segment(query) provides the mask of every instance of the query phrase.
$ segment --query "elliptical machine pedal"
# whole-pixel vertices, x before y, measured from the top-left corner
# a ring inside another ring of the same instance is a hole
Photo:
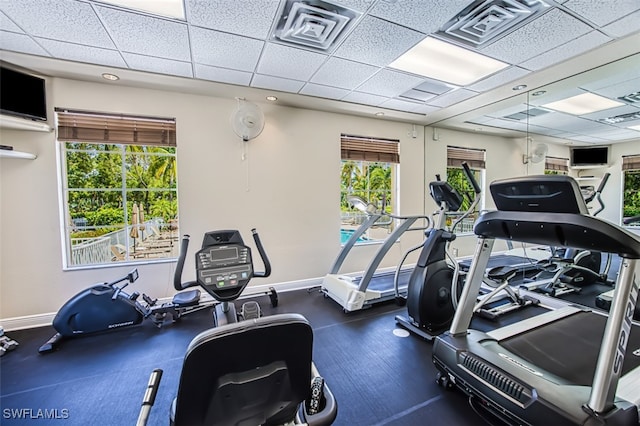
[[[247,320],[252,319],[256,319],[262,316],[261,311],[259,304],[255,301],[249,301],[242,304],[241,310],[239,314],[242,319]]]

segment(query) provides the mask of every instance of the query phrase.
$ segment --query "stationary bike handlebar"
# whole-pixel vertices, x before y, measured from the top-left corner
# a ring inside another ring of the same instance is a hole
[[[179,254],[174,275],[174,287],[177,291],[181,291],[189,287],[197,286],[198,285],[197,281],[182,282],[182,274],[187,253],[189,244],[190,235],[186,234],[182,237]]]
[[[480,194],[481,193],[481,189],[475,178],[468,165],[466,162],[463,162],[462,165],[464,171],[467,179],[472,186],[476,194]]]
[[[266,277],[270,276],[271,272],[271,265],[267,255],[262,244],[257,230],[254,228],[251,230],[253,237],[255,243],[263,263],[265,268],[264,272],[255,272],[252,274],[256,277]]]

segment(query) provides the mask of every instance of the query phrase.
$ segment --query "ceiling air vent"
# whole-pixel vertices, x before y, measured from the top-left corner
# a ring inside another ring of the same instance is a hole
[[[610,124],[617,124],[640,119],[640,112],[631,113],[623,114],[611,117],[600,119],[598,121]]]
[[[317,0],[285,0],[282,5],[273,35],[276,40],[289,44],[308,47],[326,51],[336,45],[337,41],[342,39],[361,14],[351,10],[328,2]]]
[[[626,102],[631,103],[636,103],[640,102],[640,91],[633,93],[617,98],[619,99]]]
[[[404,98],[410,100],[424,102],[430,99],[448,92],[457,88],[457,86],[455,86],[429,79],[417,86],[400,95],[400,98]]]
[[[544,109],[538,108],[529,108],[519,112],[502,117],[506,119],[521,121],[526,119],[540,116],[549,113],[550,111]]]
[[[536,17],[551,6],[542,0],[476,0],[444,25],[440,30],[438,34],[450,40],[475,48],[481,48],[521,26],[527,21]]]

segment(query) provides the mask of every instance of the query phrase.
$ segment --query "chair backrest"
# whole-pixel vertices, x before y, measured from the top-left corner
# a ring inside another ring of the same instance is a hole
[[[308,397],[310,390],[313,336],[311,326],[305,318],[298,314],[278,314],[226,325],[208,330],[195,337],[189,345],[184,360],[177,396],[172,409],[172,425],[211,425],[215,424],[238,425],[282,424],[293,420],[300,403]]]

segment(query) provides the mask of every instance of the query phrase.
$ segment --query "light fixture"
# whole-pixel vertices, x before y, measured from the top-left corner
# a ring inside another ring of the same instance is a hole
[[[508,64],[437,39],[428,36],[389,65],[393,68],[461,86],[468,85],[509,66]]]
[[[183,2],[182,0],[166,0],[160,1],[142,0],[100,0],[103,2],[108,3],[130,9],[137,10],[163,16],[185,20],[185,14]]]
[[[120,79],[119,78],[117,75],[109,73],[103,73],[102,76],[104,79],[112,81],[116,81]]]
[[[278,98],[275,96],[271,95],[266,97],[266,100],[273,102],[277,101]]]
[[[522,90],[528,87],[526,86],[528,85],[522,84],[518,85],[517,85],[512,88],[512,90],[517,91]]]
[[[640,131],[640,125],[636,125],[632,126],[629,126],[628,128],[633,130]]]
[[[377,112],[376,111],[375,116],[381,117],[385,115],[385,113],[383,112]]]
[[[575,115],[583,115],[624,105],[625,104],[591,93],[584,93],[579,95],[543,105],[542,106],[550,109]]]
[[[535,96],[541,96],[547,93],[546,92],[545,90],[541,90],[539,91],[534,92],[530,95]]]

